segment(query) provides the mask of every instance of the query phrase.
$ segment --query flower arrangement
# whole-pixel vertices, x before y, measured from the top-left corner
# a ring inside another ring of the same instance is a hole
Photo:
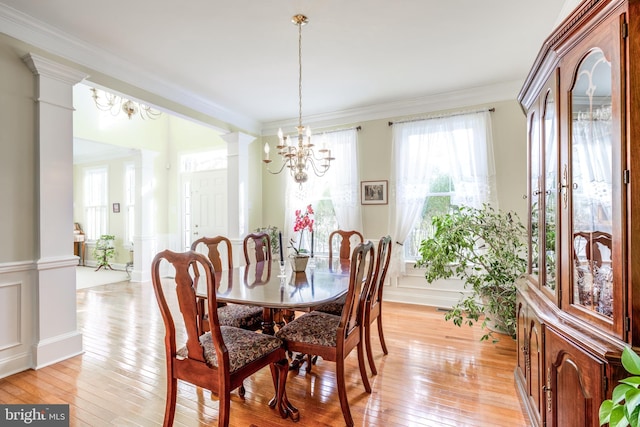
[[[300,233],[297,245],[294,239],[290,239],[289,247],[295,252],[295,255],[305,254],[308,252],[307,249],[302,248],[303,234],[306,229],[309,233],[313,233],[314,217],[314,211],[311,204],[309,204],[304,212],[299,209],[295,211],[294,232],[298,232]]]

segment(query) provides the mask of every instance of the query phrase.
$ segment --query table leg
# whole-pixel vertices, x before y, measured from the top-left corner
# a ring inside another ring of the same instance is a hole
[[[273,319],[273,309],[264,307],[263,310],[263,316],[262,331],[264,334],[273,335],[275,334],[275,323]]]
[[[276,388],[276,395],[269,401],[268,405],[272,408],[277,408],[279,411],[282,418],[290,417],[295,422],[299,421],[300,416],[299,411],[296,407],[292,405],[288,399],[286,391],[287,367],[288,363],[287,358],[275,364],[277,366],[277,370],[273,363],[270,367],[272,371],[272,375],[275,375],[277,385]],[[280,395],[280,401],[278,398]]]

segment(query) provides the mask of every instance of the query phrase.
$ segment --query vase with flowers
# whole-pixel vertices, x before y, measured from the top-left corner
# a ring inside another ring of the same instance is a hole
[[[299,209],[295,211],[294,233],[298,233],[297,244],[295,238],[290,238],[289,246],[293,251],[290,257],[292,262],[293,268],[295,272],[300,272],[305,271],[309,259],[310,251],[303,247],[304,237],[304,232],[308,231],[311,236],[311,242],[313,239],[314,211],[311,204],[309,204],[304,211]]]

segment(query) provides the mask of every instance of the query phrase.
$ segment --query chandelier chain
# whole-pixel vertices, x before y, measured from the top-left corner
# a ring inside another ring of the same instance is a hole
[[[299,119],[298,123],[301,128],[302,126],[302,25],[303,21],[299,20],[297,26],[298,24],[298,48],[299,82],[298,86],[299,108]]]
[[[284,136],[281,129],[278,130],[279,143],[276,147],[278,150],[277,154],[280,158],[281,163],[277,171],[272,171],[269,166],[273,161],[270,157],[270,148],[269,143],[265,142],[264,150],[265,156],[263,160],[269,173],[280,174],[287,167],[294,181],[301,185],[309,179],[309,173],[313,172],[318,177],[324,176],[335,158],[331,156],[331,150],[326,148],[315,149],[311,141],[311,129],[302,125],[302,26],[309,22],[306,16],[299,14],[293,16],[292,22],[298,26],[298,116],[297,139],[288,136]]]

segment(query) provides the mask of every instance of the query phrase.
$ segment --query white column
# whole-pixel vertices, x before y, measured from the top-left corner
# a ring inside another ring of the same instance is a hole
[[[248,155],[248,147],[255,137],[239,132],[234,132],[221,136],[227,143],[227,195],[228,238],[232,241],[234,262],[237,265],[244,263],[244,257],[241,246],[243,237],[248,233]]]
[[[131,274],[131,281],[138,282],[144,282],[151,281],[151,264],[157,250],[157,224],[155,223],[157,204],[154,196],[155,192],[154,184],[156,180],[154,176],[154,160],[158,153],[153,151],[141,150],[135,161],[136,175],[135,207],[136,205],[134,244],[134,265]]]
[[[88,76],[78,71],[34,54],[29,54],[22,59],[35,75],[36,83],[36,121],[37,169],[38,225],[37,260],[36,297],[33,312],[36,327],[33,354],[33,366],[39,368],[73,356],[82,352],[82,335],[77,329],[76,306],[76,272],[77,258],[72,254],[73,225],[73,86]]]

